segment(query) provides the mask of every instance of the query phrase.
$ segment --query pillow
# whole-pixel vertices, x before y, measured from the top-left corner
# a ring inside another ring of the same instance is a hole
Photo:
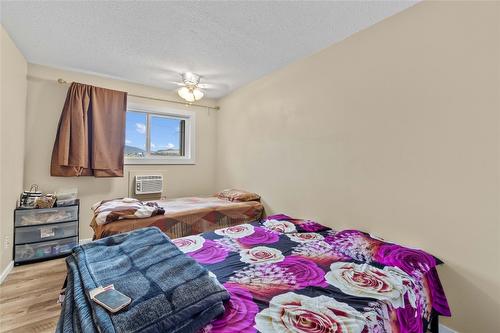
[[[226,199],[230,201],[256,201],[260,200],[260,196],[258,194],[242,190],[234,189],[226,189],[224,190],[219,192],[215,194],[215,196],[221,199]]]
[[[282,214],[278,214],[274,215],[271,215],[260,222],[266,228],[282,233],[310,232],[319,232],[331,230],[332,229],[313,220],[292,218],[292,217]]]

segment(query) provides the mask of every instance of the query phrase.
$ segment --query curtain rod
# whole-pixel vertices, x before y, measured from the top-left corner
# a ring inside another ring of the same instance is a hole
[[[219,110],[221,108],[217,106],[214,107],[205,105],[186,102],[182,102],[174,100],[164,99],[133,94],[128,93],[128,96],[131,96],[139,98],[153,100],[166,102],[184,105],[187,106],[192,106],[206,108],[215,110]],[[60,78],[56,81],[60,84],[70,84],[65,80],[61,78]]]
[[[221,108],[218,106],[211,106],[205,105],[186,102],[184,102],[173,100],[150,97],[141,95],[131,94],[129,92],[128,96],[132,96],[138,98],[153,100],[166,102],[171,103],[178,104],[186,106],[191,106],[204,108],[216,110],[218,110]],[[60,84],[70,84],[65,80],[61,78],[58,78],[56,82]],[[31,76],[28,76],[28,78],[32,78],[46,80],[48,79],[43,78],[39,78]]]

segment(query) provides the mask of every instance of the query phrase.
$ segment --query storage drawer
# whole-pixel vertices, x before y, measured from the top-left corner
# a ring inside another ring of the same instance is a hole
[[[52,257],[69,253],[78,243],[78,237],[73,237],[71,238],[51,241],[32,244],[20,245],[15,245],[15,263]]]
[[[56,224],[52,224],[41,226],[19,227],[15,229],[15,245],[20,244],[38,242],[70,237],[71,236],[77,236],[78,232],[78,224],[75,220],[75,222],[60,223]]]
[[[15,215],[15,226],[21,226],[43,224],[61,222],[69,221],[73,221],[78,219],[78,206],[70,206],[66,207],[57,207],[45,209],[36,209],[16,210]]]

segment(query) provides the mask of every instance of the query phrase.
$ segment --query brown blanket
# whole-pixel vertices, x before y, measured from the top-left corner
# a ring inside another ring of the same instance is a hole
[[[263,213],[263,205],[258,201],[237,202],[225,200],[214,197],[189,197],[183,198],[155,201],[152,201],[165,211],[162,214],[144,218],[131,217],[108,223],[98,223],[96,217],[92,220],[91,225],[94,231],[94,239],[98,239],[119,233],[126,232],[137,229],[151,226],[155,226],[159,228],[171,238],[176,238],[213,230],[224,227],[250,222],[260,219]]]

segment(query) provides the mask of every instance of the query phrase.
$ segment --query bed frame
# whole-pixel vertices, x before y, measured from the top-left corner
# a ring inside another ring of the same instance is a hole
[[[439,333],[439,316],[438,314],[434,314],[431,318],[430,325],[429,323],[430,328],[430,332],[433,333]]]

